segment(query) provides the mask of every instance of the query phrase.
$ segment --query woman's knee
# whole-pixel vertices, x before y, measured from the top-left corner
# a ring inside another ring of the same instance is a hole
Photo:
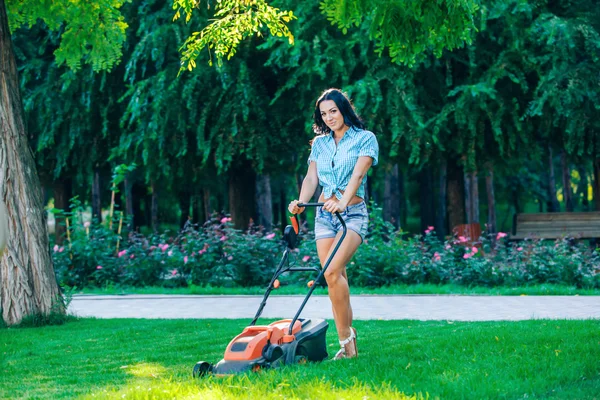
[[[328,268],[324,275],[327,282],[328,286],[334,285],[341,279],[343,279],[343,275],[341,270]]]

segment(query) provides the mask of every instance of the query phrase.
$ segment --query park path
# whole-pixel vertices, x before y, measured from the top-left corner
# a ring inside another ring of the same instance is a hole
[[[503,320],[512,321],[534,319],[596,319],[600,320],[600,296],[495,296],[433,295],[355,295],[351,299],[355,319],[364,320],[396,320],[400,319],[427,320],[480,321]],[[236,318],[253,318],[263,296],[241,296],[219,295],[198,296],[192,295],[119,295],[115,296],[75,295],[69,307],[69,313],[82,317],[111,318],[181,319]],[[302,301],[304,296],[278,296],[270,296],[262,316],[268,318],[292,318]],[[330,302],[327,296],[311,296],[302,314],[303,317],[332,319]]]

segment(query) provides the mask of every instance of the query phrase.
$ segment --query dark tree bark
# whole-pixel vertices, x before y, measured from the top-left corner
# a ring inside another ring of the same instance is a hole
[[[256,198],[258,221],[257,221],[259,225],[264,227],[265,231],[270,232],[273,227],[273,206],[272,201],[271,180],[269,175],[258,175],[256,179]]]
[[[398,185],[399,192],[400,212],[400,227],[407,227],[408,211],[408,201],[406,193],[405,182],[406,178],[406,172],[403,170],[399,170]]]
[[[248,162],[242,162],[231,167],[228,173],[229,177],[229,188],[228,192],[229,196],[229,208],[231,217],[235,228],[246,230],[255,219],[255,200],[256,176],[251,166]]]
[[[433,174],[430,166],[425,166],[419,173],[419,194],[420,208],[421,232],[425,231],[430,226],[434,226],[436,221],[435,210],[435,204],[433,194]]]
[[[180,210],[181,212],[179,224],[180,230],[185,226],[187,222],[191,220],[190,210],[191,208],[191,200],[192,202],[191,194],[187,191],[180,191],[178,195]]]
[[[158,222],[159,224],[158,215],[158,188],[156,182],[153,180],[151,183],[152,196],[151,199],[151,226],[154,232],[158,232]]]
[[[57,284],[49,248],[46,214],[44,208],[42,189],[31,150],[28,144],[18,77],[4,0],[0,0],[0,198],[6,206],[9,225],[7,248],[0,261],[0,305],[3,319],[7,325],[18,324],[25,316],[39,314],[47,315],[53,312],[64,312],[59,288]]]
[[[446,226],[448,217],[447,212],[447,164],[446,160],[443,160],[440,166],[439,171],[439,179],[438,183],[439,187],[438,205],[438,209],[435,228],[439,239],[442,240],[446,235],[448,231]]]
[[[567,212],[573,212],[574,210],[573,199],[571,185],[570,169],[566,154],[563,150],[561,153],[562,181],[563,185],[563,195]]]
[[[133,225],[136,230],[145,225],[149,225],[147,214],[150,207],[147,207],[145,212],[142,207],[142,204],[146,202],[147,194],[147,190],[145,186],[140,184],[134,184],[132,188],[133,218]]]
[[[456,226],[464,223],[465,219],[465,204],[463,182],[463,174],[462,167],[457,164],[456,160],[450,159],[448,162],[448,216],[449,230],[451,231]]]
[[[553,156],[553,152],[552,147],[548,144],[548,182],[547,189],[548,193],[547,210],[549,212],[560,212],[560,206],[556,194],[556,181],[554,167]]]
[[[578,169],[580,177],[580,180],[577,189],[577,199],[581,200],[582,211],[590,211],[590,207],[588,197],[588,187],[589,183],[588,178],[588,174],[585,167],[581,164]]]
[[[98,223],[102,223],[101,202],[101,193],[100,174],[98,168],[95,168],[93,173],[92,192],[92,218],[98,221]]]
[[[210,200],[211,198],[211,193],[210,189],[206,188],[204,188],[202,192],[203,194],[202,198],[203,200],[203,206],[205,218],[205,221],[207,221],[211,218],[213,211]]]
[[[494,180],[494,168],[492,163],[488,163],[486,167],[486,189],[488,208],[487,229],[488,233],[492,234],[497,232],[496,204],[495,203]]]
[[[202,225],[206,220],[203,211],[203,200],[201,195],[194,195],[192,198],[192,217],[193,223]]]
[[[478,175],[477,171],[473,171],[464,173],[465,208],[466,219],[467,223],[480,223],[479,212],[479,200],[478,179]]]
[[[67,212],[69,211],[69,201],[72,197],[72,180],[69,178],[62,178],[54,183],[54,207]],[[55,242],[60,245],[63,244],[66,237],[66,225],[65,218],[56,215],[55,220]]]
[[[129,217],[135,217],[133,204],[134,203],[132,187],[133,187],[133,180],[130,172],[125,177],[124,181],[125,203],[125,214]]]
[[[384,192],[383,215],[385,220],[390,222],[398,229],[400,226],[400,207],[399,184],[399,178],[398,173],[399,171],[398,164],[394,164],[390,169],[385,172]]]
[[[594,174],[593,194],[594,198],[594,208],[596,211],[600,211],[600,157],[596,157],[593,162]]]

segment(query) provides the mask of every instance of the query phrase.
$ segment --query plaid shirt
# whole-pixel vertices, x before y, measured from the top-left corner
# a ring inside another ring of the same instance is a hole
[[[317,136],[313,141],[308,163],[315,161],[317,165],[317,171],[319,182],[322,187],[325,198],[329,198],[335,193],[336,198],[341,199],[343,194],[338,190],[346,190],[359,156],[369,156],[373,158],[373,166],[377,165],[378,161],[379,148],[377,140],[373,133],[359,128],[350,127],[336,146],[333,134]],[[357,191],[356,196],[365,199],[366,174]]]

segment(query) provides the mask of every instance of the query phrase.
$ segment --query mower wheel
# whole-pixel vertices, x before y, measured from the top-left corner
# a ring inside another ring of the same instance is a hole
[[[267,361],[272,362],[277,360],[283,356],[284,354],[283,350],[280,346],[276,345],[271,345],[265,350],[263,355]]]
[[[212,373],[213,369],[213,365],[209,363],[204,361],[201,361],[197,363],[196,364],[193,368],[192,374],[194,378],[200,378],[210,373]]]

